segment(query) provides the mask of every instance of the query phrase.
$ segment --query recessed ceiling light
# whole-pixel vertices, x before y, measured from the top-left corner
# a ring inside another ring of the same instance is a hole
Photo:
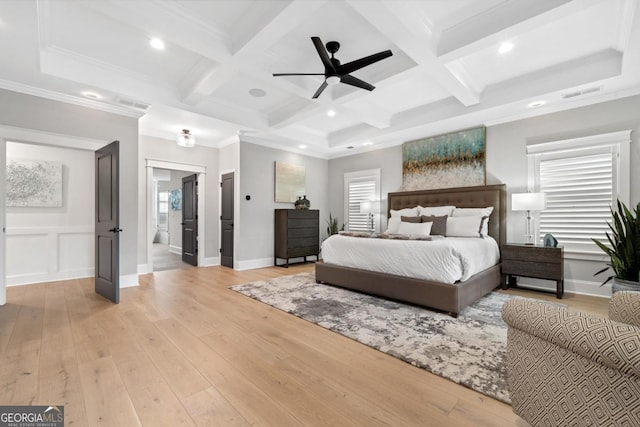
[[[298,145],[298,148],[302,149],[306,149],[307,147],[307,145],[301,144],[302,145]]]
[[[329,110],[328,109],[327,114],[329,117],[333,117],[336,116],[336,112],[333,110]]]
[[[529,104],[528,107],[529,108],[537,108],[542,106],[546,104],[546,101],[542,100],[538,100],[540,101],[535,101]]]
[[[514,45],[513,43],[509,42],[505,42],[501,44],[498,50],[498,53],[503,54],[509,52],[513,49]]]
[[[88,98],[93,99],[102,99],[102,97],[101,95],[94,92],[86,91],[81,93],[83,94],[82,95]]]
[[[249,90],[249,94],[255,97],[263,97],[266,95],[266,91],[262,90],[264,89],[257,88],[253,88]]]
[[[364,146],[368,146],[373,145],[373,142],[369,141],[364,141],[362,145]]]
[[[349,145],[351,146],[347,146],[346,149],[352,149],[356,147]]]
[[[161,39],[157,38],[152,38],[149,43],[150,43],[150,46],[158,50],[163,50],[165,49],[165,45],[163,41]]]

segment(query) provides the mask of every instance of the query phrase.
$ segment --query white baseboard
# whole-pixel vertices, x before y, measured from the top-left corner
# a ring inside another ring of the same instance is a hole
[[[169,245],[169,247],[168,251],[171,253],[179,255],[182,255],[182,247],[172,246],[174,245]]]
[[[43,272],[41,273],[34,273],[6,276],[6,286],[18,286],[39,283],[52,282],[90,277],[94,277],[94,268],[89,269],[81,269],[50,273]]]
[[[144,274],[148,274],[153,272],[152,268],[153,267],[148,264],[138,264],[137,267],[137,271],[138,275]]]
[[[611,294],[611,285],[609,284],[600,287],[600,282],[596,282],[570,279],[565,279],[564,284],[564,288],[565,292],[583,295],[594,296],[606,298],[610,298]],[[555,282],[539,280],[522,277],[518,279],[518,284],[528,288],[555,292],[556,288]]]
[[[201,266],[202,267],[216,266],[220,265],[220,257],[205,257]]]
[[[239,271],[255,269],[260,268],[269,267],[274,265],[274,258],[266,258],[250,260],[242,261],[236,261],[234,265],[234,269]]]
[[[127,275],[120,275],[120,286],[121,290],[123,288],[139,286],[138,278],[138,274],[131,274]]]

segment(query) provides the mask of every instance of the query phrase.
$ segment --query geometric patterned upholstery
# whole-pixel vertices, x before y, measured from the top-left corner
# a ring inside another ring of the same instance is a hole
[[[620,291],[613,294],[609,303],[609,318],[615,321],[629,324],[640,327],[640,292],[624,291]]]
[[[534,426],[640,426],[640,327],[569,310],[563,307],[529,299],[514,298],[505,303],[502,310],[502,316],[508,326],[507,353],[507,379],[513,411]]]

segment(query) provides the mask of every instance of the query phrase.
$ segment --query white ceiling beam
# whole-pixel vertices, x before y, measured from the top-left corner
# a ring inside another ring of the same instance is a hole
[[[609,49],[587,56],[569,61],[504,81],[487,87],[483,93],[483,103],[487,109],[501,104],[513,102],[518,99],[523,99],[559,91],[570,92],[572,88],[590,84],[597,84],[606,80],[620,76],[622,72],[623,53],[613,49]]]
[[[443,63],[447,63],[492,46],[498,45],[516,34],[521,34],[538,28],[581,11],[590,6],[604,0],[510,0],[446,29],[442,29],[438,39],[437,50],[437,55]]]
[[[215,90],[229,82],[239,72],[251,77],[263,80],[266,75],[271,75],[260,69],[255,69],[254,58],[258,57],[269,48],[297,26],[300,21],[323,5],[328,0],[298,1],[275,3],[259,2],[253,3],[248,13],[234,30],[232,54],[223,64],[212,68],[202,75],[197,84],[191,86],[190,90],[183,94],[183,102],[194,104],[203,97],[211,95]],[[280,88],[293,94],[300,96],[301,92],[291,86],[282,85]],[[273,9],[276,5],[280,9]]]
[[[97,1],[80,2],[81,5],[113,19],[117,22],[125,23],[133,28],[143,30],[147,35],[163,38],[169,50],[173,44],[187,49],[218,62],[224,61],[231,56],[232,41],[225,31],[217,27],[209,21],[205,21],[193,16],[180,3],[175,1],[159,0],[152,2],[152,9],[149,1],[123,1],[101,0]],[[55,0],[41,0],[55,2]]]
[[[311,16],[322,6],[326,4],[328,0],[292,0],[288,2],[274,2],[286,6],[274,12],[272,2],[254,2],[248,16],[243,16],[242,21],[237,28],[234,28],[233,47],[233,56],[240,59],[247,54],[249,60],[256,54],[265,51],[278,42],[287,34],[299,26],[301,22]],[[260,6],[269,4],[269,9]]]
[[[473,85],[459,79],[448,70],[443,62],[438,59],[433,46],[434,40],[433,30],[426,20],[416,18],[421,16],[421,12],[419,2],[399,2],[348,0],[349,4],[409,57],[425,69],[436,82],[455,97],[464,105],[473,105],[480,102],[480,94],[473,89]]]
[[[408,130],[422,128],[446,122],[455,122],[471,116],[482,115],[490,115],[493,109],[501,109],[503,105],[510,105],[536,97],[552,96],[554,100],[560,97],[559,93],[572,88],[591,84],[596,85],[621,74],[623,55],[618,51],[610,49],[598,53],[533,72],[490,86],[484,91],[482,104],[466,107],[450,98],[402,112],[393,116],[393,127],[386,131],[377,129],[354,126],[331,133],[328,138],[329,148],[344,146],[367,139],[374,139],[395,134],[406,134]]]

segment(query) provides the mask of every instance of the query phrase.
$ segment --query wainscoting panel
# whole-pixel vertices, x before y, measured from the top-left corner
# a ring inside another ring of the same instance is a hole
[[[6,281],[8,286],[94,276],[94,226],[67,226],[65,227],[8,227],[6,231],[7,239]]]

